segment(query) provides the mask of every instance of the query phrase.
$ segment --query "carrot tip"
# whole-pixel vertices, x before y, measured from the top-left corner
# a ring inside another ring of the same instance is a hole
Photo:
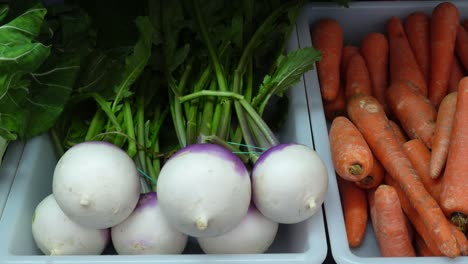
[[[466,232],[466,227],[468,223],[468,217],[464,214],[459,212],[455,212],[454,214],[453,212],[450,218],[450,219],[453,224],[458,227],[459,230],[464,233]]]
[[[361,164],[354,164],[349,167],[349,172],[353,175],[358,175],[362,173],[363,169]]]

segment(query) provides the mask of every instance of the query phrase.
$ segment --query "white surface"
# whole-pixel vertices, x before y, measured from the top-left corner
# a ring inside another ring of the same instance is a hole
[[[16,174],[17,168],[19,164],[21,156],[24,146],[24,141],[17,141],[9,142],[7,148],[0,166],[0,220],[3,213],[3,210],[7,200],[10,190],[12,184]]]
[[[311,71],[304,76],[309,107],[315,147],[326,163],[329,171],[330,179],[329,190],[324,204],[327,226],[330,242],[330,247],[333,257],[337,263],[377,263],[381,264],[389,263],[412,264],[423,263],[427,264],[436,263],[468,263],[468,257],[460,257],[453,259],[442,257],[396,258],[385,258],[381,257],[371,226],[368,224],[367,232],[362,245],[358,248],[350,249],[347,240],[341,204],[329,147],[327,124],[324,115],[317,75],[316,71]],[[345,44],[359,45],[359,41],[367,34],[374,31],[385,33],[386,20],[391,16],[398,16],[402,18],[414,11],[422,11],[430,14],[432,10],[440,1],[378,1],[374,2],[353,2],[349,8],[339,7],[333,4],[315,3],[306,7],[298,19],[297,27],[300,47],[311,46],[309,26],[320,19],[327,17],[335,19],[343,26]],[[468,17],[468,1],[453,1],[459,8],[462,19]]]
[[[324,220],[322,210],[306,221],[292,225],[280,225],[275,241],[266,254],[218,255],[203,255],[201,250],[193,239],[189,239],[189,243],[184,255],[140,256],[115,256],[111,255],[97,256],[42,256],[34,243],[31,232],[31,217],[34,209],[38,203],[52,191],[52,175],[56,160],[52,144],[46,134],[32,139],[26,143],[25,149],[8,202],[5,207],[4,219],[0,227],[0,263],[74,263],[129,263],[133,264],[142,263],[263,263],[306,263],[310,264],[321,263],[325,260],[327,249]],[[291,141],[304,144],[313,147],[313,142],[309,114],[303,80],[298,85],[288,90],[289,100],[289,115],[279,136],[281,142]],[[289,50],[297,48],[297,37],[295,30],[290,41]]]

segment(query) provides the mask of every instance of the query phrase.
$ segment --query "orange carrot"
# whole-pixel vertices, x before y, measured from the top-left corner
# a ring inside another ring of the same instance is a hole
[[[447,92],[456,40],[457,35],[457,31],[460,21],[459,11],[453,3],[447,2],[443,2],[434,7],[431,18],[431,26],[430,57],[431,61],[430,78],[428,96],[434,106],[438,107],[441,101]]]
[[[409,159],[426,189],[437,202],[441,201],[440,200],[441,183],[440,179],[434,179],[430,177],[429,168],[430,161],[431,157],[431,153],[424,143],[419,139],[412,139],[403,144],[403,150]]]
[[[341,84],[338,96],[333,100],[331,101],[323,101],[323,106],[325,115],[328,121],[333,121],[333,119],[339,116],[346,116],[346,99],[344,93],[344,88]]]
[[[457,100],[457,92],[452,92],[445,96],[440,105],[438,111],[435,129],[432,146],[432,152],[430,160],[430,176],[433,178],[437,178],[441,173],[446,163],[448,154],[448,150],[450,142],[450,136],[452,132],[452,128],[455,112]]]
[[[444,173],[441,194],[441,207],[445,209],[444,211],[450,213],[451,221],[462,230],[465,230],[468,221],[467,217],[468,213],[468,179],[467,175],[468,169],[468,163],[466,161],[468,146],[468,94],[468,77],[464,77],[459,84],[455,111],[449,145],[447,160]]]
[[[337,177],[337,180],[340,193],[344,216],[346,230],[348,241],[350,247],[355,247],[359,246],[362,242],[366,232],[367,220],[368,220],[367,203],[366,191],[358,187],[350,181],[345,180],[340,177]]]
[[[359,51],[358,47],[351,45],[347,45],[343,47],[342,54],[340,69],[340,73],[342,77],[342,81],[344,81],[346,78],[346,73],[348,64],[352,56],[358,53],[359,53]]]
[[[412,206],[406,195],[404,193],[398,183],[387,173],[385,176],[384,182],[389,185],[395,188],[399,197],[401,206],[403,210],[412,224],[417,234],[421,236],[432,253],[436,256],[443,256],[442,252],[440,251],[438,246],[433,239],[433,237],[425,225],[424,226],[423,220]],[[451,225],[449,228],[451,229]]]
[[[447,93],[457,91],[459,81],[465,76],[466,76],[464,67],[461,64],[458,58],[454,55],[454,57],[452,61],[452,65],[450,77],[448,90]]]
[[[389,52],[388,41],[385,35],[381,33],[374,32],[367,35],[362,39],[360,47],[360,51],[366,63],[368,69],[371,82],[372,94],[384,107],[387,113],[387,106],[385,98],[385,91],[388,85],[388,54]]]
[[[375,234],[380,250],[382,257],[411,257],[416,255],[410,239],[408,231],[406,227],[406,222],[397,193],[394,188],[388,185],[383,184],[376,188],[374,195],[374,203],[376,222],[375,220],[376,226],[374,226]]]
[[[415,57],[403,28],[401,20],[396,17],[391,17],[387,22],[387,29],[389,45],[389,60],[390,84],[397,81],[406,80],[412,82],[420,90],[423,95],[427,95],[427,83]]]
[[[423,238],[417,233],[416,232],[414,239],[415,248],[416,250],[417,256],[424,257],[431,257],[435,256],[429,248]]]
[[[423,221],[424,225],[429,231],[433,240],[437,243],[440,250],[445,255],[451,257],[455,257],[460,255],[460,251],[450,229],[450,223],[433,197],[428,193],[411,163],[403,151],[399,142],[389,123],[387,118],[381,105],[374,97],[361,94],[356,94],[349,98],[347,109],[348,115],[351,120],[361,132],[376,158],[381,162],[387,172],[396,180]]]
[[[379,161],[374,157],[373,162],[373,166],[368,176],[361,180],[354,183],[358,186],[363,189],[369,189],[377,187],[383,180],[385,173],[385,171],[383,167]]]
[[[404,26],[405,32],[413,52],[423,74],[427,83],[429,81],[430,61],[430,17],[426,14],[422,12],[413,12],[407,16],[404,22]]]
[[[346,76],[345,91],[345,95],[346,99],[355,93],[361,93],[371,95],[372,91],[372,86],[368,69],[367,68],[366,63],[364,59],[361,54],[357,53],[352,56],[347,66]]]
[[[323,19],[316,23],[311,32],[313,47],[322,52],[322,58],[317,64],[317,68],[322,98],[327,101],[335,99],[338,94],[340,83],[340,64],[343,45],[343,31],[341,25],[336,21],[332,19]]]
[[[341,116],[335,118],[332,123],[329,132],[330,146],[334,168],[339,176],[346,180],[355,182],[364,179],[370,172],[373,166],[373,155],[368,145],[359,131],[351,121],[346,117]]]
[[[458,26],[457,33],[456,37],[455,52],[460,61],[464,67],[465,70],[468,69],[468,32],[463,26],[459,25]]]
[[[398,139],[398,140],[401,144],[405,143],[408,139],[406,135],[400,126],[395,121],[391,120],[389,120],[390,125],[392,128],[392,129],[396,135]]]
[[[437,112],[435,108],[428,99],[428,98],[419,92],[417,88],[408,81],[399,81],[391,84],[387,90],[387,101],[390,108],[398,119],[403,129],[410,138],[421,138],[428,148],[431,148],[432,140],[434,134]]]
[[[451,225],[453,233],[457,240],[458,247],[460,248],[461,254],[463,256],[467,256],[468,254],[468,241],[466,236],[465,235],[457,226],[453,225]]]

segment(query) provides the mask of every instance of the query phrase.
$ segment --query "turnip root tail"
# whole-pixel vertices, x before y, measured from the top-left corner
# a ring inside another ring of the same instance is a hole
[[[310,199],[309,199],[307,203],[307,208],[310,209],[314,210],[317,206],[317,204],[314,198]]]
[[[60,250],[56,249],[51,249],[50,252],[50,256],[60,256],[61,254],[60,255]]]
[[[84,207],[86,207],[90,205],[90,201],[88,195],[84,194],[83,194],[80,201],[80,205]]]
[[[196,221],[195,224],[197,229],[200,230],[205,230],[208,226],[208,222],[206,218],[206,217],[201,216],[203,217],[199,217]]]

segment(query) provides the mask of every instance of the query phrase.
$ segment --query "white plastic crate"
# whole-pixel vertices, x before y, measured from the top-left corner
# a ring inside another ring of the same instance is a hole
[[[34,209],[41,200],[52,192],[52,175],[57,160],[52,143],[47,134],[29,140],[26,144],[24,152],[12,190],[4,211],[4,218],[0,228],[0,263],[127,263],[131,264],[146,263],[276,263],[306,263],[310,264],[321,263],[325,260],[328,248],[326,239],[324,219],[321,209],[310,219],[301,223],[292,225],[280,225],[277,237],[268,252],[263,254],[221,255],[204,255],[193,238],[190,241],[183,255],[124,256],[112,255],[112,249],[99,256],[43,256],[33,241],[31,230],[31,219]],[[289,103],[289,112],[287,120],[278,136],[281,142],[297,142],[313,147],[313,141],[303,79],[299,84],[288,91]],[[289,51],[298,48],[296,29],[294,31],[289,43]]]
[[[3,210],[7,200],[9,192],[17,171],[20,161],[24,146],[24,141],[14,141],[9,144],[6,151],[0,166],[0,219],[3,214]]]
[[[385,258],[381,256],[369,219],[365,238],[362,245],[356,248],[349,248],[347,239],[340,198],[329,146],[328,129],[330,125],[325,118],[317,73],[315,70],[305,74],[304,78],[305,82],[307,99],[309,103],[310,115],[315,148],[327,164],[329,176],[329,189],[324,203],[326,223],[327,227],[331,253],[336,263],[347,263],[352,264],[363,263],[391,263],[412,264],[422,263],[426,264],[439,263],[468,263],[468,257],[460,257],[453,259],[441,257]],[[300,47],[306,47],[311,46],[310,28],[314,23],[323,18],[332,18],[339,22],[343,29],[345,44],[359,45],[361,39],[367,34],[373,32],[386,33],[385,27],[388,17],[395,16],[404,18],[413,11],[420,11],[431,14],[433,8],[442,1],[364,1],[362,2],[353,2],[346,8],[330,3],[316,3],[308,4],[304,9],[298,19],[297,26]],[[462,20],[468,16],[468,1],[452,1],[459,9]]]

